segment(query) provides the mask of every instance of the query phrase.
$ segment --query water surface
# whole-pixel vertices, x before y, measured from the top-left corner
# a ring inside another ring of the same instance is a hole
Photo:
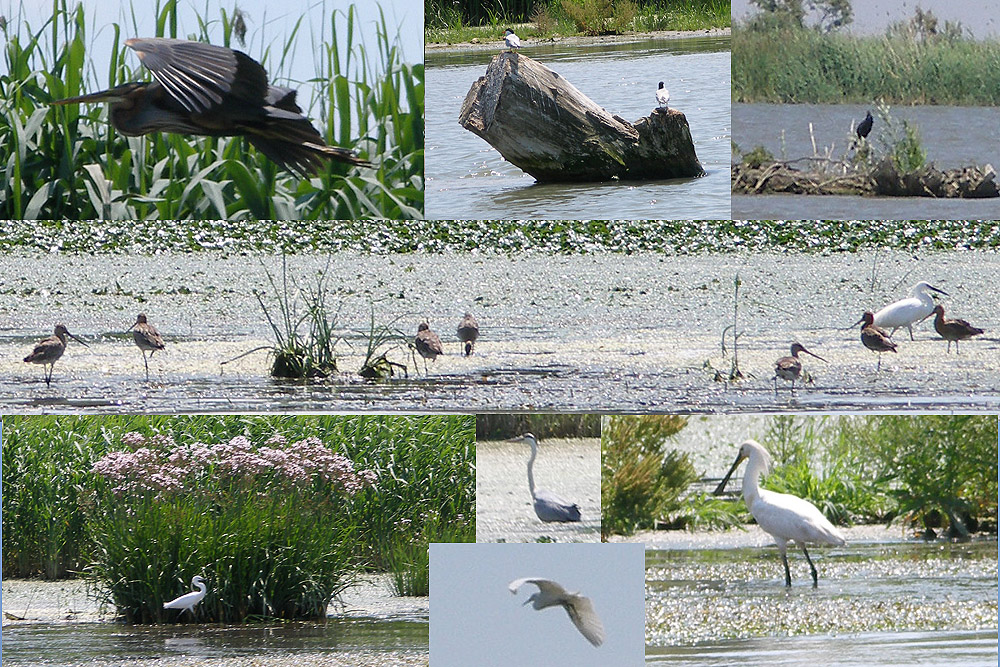
[[[558,43],[524,45],[522,52],[553,69],[605,109],[631,122],[648,115],[655,107],[655,89],[662,79],[671,95],[670,106],[686,113],[697,155],[708,175],[701,178],[658,181],[575,184],[536,184],[533,178],[504,160],[490,145],[458,124],[459,110],[472,84],[485,73],[487,65],[496,52],[427,53],[426,72],[427,107],[426,168],[426,217],[430,219],[633,219],[656,218],[679,219],[729,219],[730,91],[730,37],[646,40],[626,44],[574,46]]]

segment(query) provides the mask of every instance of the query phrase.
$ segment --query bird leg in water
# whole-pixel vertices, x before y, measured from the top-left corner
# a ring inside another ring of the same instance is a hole
[[[806,548],[805,543],[802,546],[803,551],[811,569],[812,576],[813,580],[813,587],[818,589],[818,576],[817,571],[810,557]],[[786,565],[786,571],[787,569],[787,563]]]
[[[786,551],[783,550],[781,555],[782,555],[785,573],[785,586],[791,588],[791,580],[789,566]]]

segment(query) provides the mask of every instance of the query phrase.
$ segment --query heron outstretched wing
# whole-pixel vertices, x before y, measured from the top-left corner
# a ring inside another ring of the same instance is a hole
[[[558,583],[549,579],[530,577],[515,580],[511,582],[508,587],[512,594],[516,594],[518,589],[523,585],[527,583],[534,584],[539,588],[541,592],[547,596],[557,597],[566,595],[567,591]]]
[[[204,113],[223,103],[226,98],[236,98],[260,102],[268,95],[267,73],[262,66],[244,53],[224,47],[193,41],[163,38],[134,38],[126,41],[126,45],[136,51],[141,61],[170,96],[191,113]]]

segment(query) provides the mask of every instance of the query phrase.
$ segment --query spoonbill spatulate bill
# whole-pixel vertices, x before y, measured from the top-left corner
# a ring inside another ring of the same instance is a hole
[[[760,475],[770,470],[771,460],[766,450],[754,440],[747,440],[741,445],[737,458],[715,491],[715,495],[720,495],[734,472],[744,460],[748,460],[743,482],[742,492],[745,503],[760,527],[774,538],[784,565],[786,587],[791,587],[791,579],[787,557],[787,543],[791,541],[801,547],[810,567],[814,586],[818,587],[818,574],[806,548],[806,543],[842,546],[847,542],[844,537],[812,503],[796,496],[766,490],[759,486]]]
[[[605,630],[591,600],[578,593],[566,591],[560,584],[549,579],[529,577],[511,581],[508,587],[511,593],[516,595],[519,588],[525,584],[534,584],[539,588],[538,592],[532,594],[523,604],[531,603],[534,609],[539,610],[557,605],[563,607],[578,630],[593,646],[598,647],[605,641]]]
[[[207,592],[207,588],[202,577],[197,575],[192,578],[191,584],[192,588],[197,588],[198,590],[183,595],[162,605],[164,609],[180,609],[182,614],[187,611],[194,615],[194,608],[205,596]]]
[[[930,292],[935,292],[947,296],[949,295],[942,290],[922,281],[912,287],[909,297],[893,302],[874,313],[874,325],[886,329],[890,329],[889,338],[893,335],[898,328],[905,327],[909,330],[910,338],[914,341],[912,325],[924,319],[934,310],[935,303]]]
[[[529,432],[509,440],[509,442],[526,443],[531,447],[531,455],[527,463],[527,473],[530,491],[536,516],[543,522],[577,522],[581,520],[581,513],[577,504],[568,501],[549,491],[541,489],[536,489],[533,474],[533,467],[538,451],[538,442],[534,435]]]

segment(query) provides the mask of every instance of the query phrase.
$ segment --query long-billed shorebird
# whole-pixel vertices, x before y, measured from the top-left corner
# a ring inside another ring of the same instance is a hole
[[[146,352],[150,352],[149,357],[156,351],[165,349],[165,345],[162,338],[159,333],[152,325],[148,324],[147,317],[144,313],[140,313],[137,317],[136,321],[130,328],[133,333],[134,342],[139,348],[142,351],[147,381],[148,379],[148,364]]]
[[[457,335],[459,340],[464,343],[465,356],[469,356],[473,353],[474,344],[478,338],[479,334],[479,327],[476,318],[469,313],[465,313],[459,324],[457,331]]]
[[[929,315],[925,319],[935,314],[934,326],[938,334],[948,341],[948,347],[947,352],[950,352],[951,342],[955,341],[956,353],[959,354],[958,341],[970,338],[974,336],[983,334],[985,330],[973,326],[964,319],[946,319],[944,316],[944,307],[938,303]]]
[[[865,347],[873,351],[877,352],[879,356],[878,360],[877,371],[880,370],[881,352],[896,352],[896,344],[891,341],[888,334],[885,331],[874,324],[874,315],[870,312],[865,312],[860,320],[853,325],[862,324],[861,335],[861,340]]]
[[[911,288],[909,297],[893,302],[874,313],[874,324],[878,327],[891,329],[888,336],[892,336],[898,328],[904,327],[908,328],[911,340],[914,340],[913,336],[912,325],[925,318],[932,312],[935,304],[930,292],[934,292],[948,296],[946,292],[925,282],[919,282]]]
[[[803,352],[825,362],[826,360],[819,356],[811,352],[799,343],[796,342],[791,345],[790,356],[781,357],[776,361],[774,378],[775,394],[777,397],[777,378],[781,379],[791,381],[791,391],[794,392],[794,382],[801,376],[802,370],[802,364],[798,357],[799,352]]]
[[[420,323],[414,342],[417,351],[424,360],[425,370],[425,375],[427,371],[426,359],[434,361],[436,357],[444,353],[442,343],[437,333],[430,329],[429,324],[427,321]]]
[[[743,460],[749,459],[742,486],[742,492],[746,505],[760,527],[774,538],[783,561],[786,587],[792,586],[787,556],[787,544],[790,540],[801,547],[810,567],[814,587],[818,586],[818,574],[806,548],[806,543],[841,546],[846,543],[844,537],[812,503],[796,496],[766,490],[759,486],[760,475],[769,472],[771,464],[770,456],[760,444],[753,440],[747,440],[740,447],[737,458],[715,491],[714,495],[721,495],[728,481]]]
[[[63,355],[67,344],[67,336],[87,347],[87,344],[69,332],[64,324],[56,324],[53,335],[39,342],[30,354],[23,359],[25,363],[43,364],[43,371],[48,367],[45,377],[45,384],[49,387],[55,362]]]

